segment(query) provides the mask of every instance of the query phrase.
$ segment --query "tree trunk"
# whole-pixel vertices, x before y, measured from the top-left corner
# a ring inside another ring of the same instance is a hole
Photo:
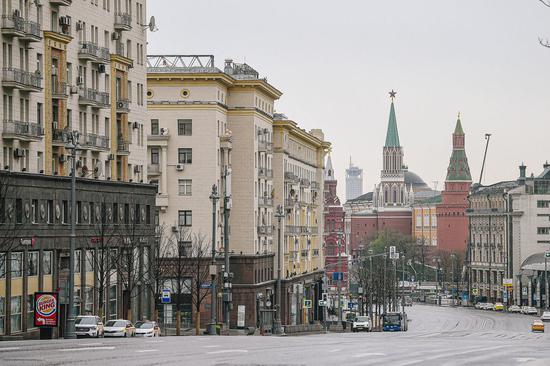
[[[132,311],[131,306],[127,309],[127,320],[131,321],[133,323],[132,315]]]
[[[177,310],[176,313],[176,336],[180,336],[181,334],[181,314],[180,310]]]
[[[201,315],[200,310],[198,310],[195,315],[196,316],[195,327],[196,335],[200,335],[200,323]]]

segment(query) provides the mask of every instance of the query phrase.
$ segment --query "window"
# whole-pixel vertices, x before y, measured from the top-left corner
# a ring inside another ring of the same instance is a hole
[[[111,285],[109,288],[109,319],[117,319],[117,289],[116,285]]]
[[[22,276],[22,252],[15,252],[11,253],[11,277],[13,278]]]
[[[92,314],[93,312],[93,304],[94,306],[93,297],[93,289],[94,288],[86,286],[88,287],[85,287],[84,295],[85,307],[85,313],[88,314]]]
[[[53,200],[48,200],[47,203],[47,215],[49,225],[54,223],[54,209]]]
[[[20,296],[13,296],[15,297],[11,297],[11,308],[10,306],[11,313],[10,317],[11,331],[13,333],[22,331],[21,327],[22,309],[22,297]]]
[[[546,200],[538,200],[537,203],[537,208],[549,208],[550,206],[550,201]]]
[[[38,200],[34,199],[33,199],[31,204],[32,210],[32,216],[31,218],[33,223],[35,224],[39,222],[39,215],[38,204]]]
[[[0,296],[0,334],[5,334],[5,314],[6,316],[5,307],[5,297]]]
[[[159,135],[159,120],[157,119],[151,119],[151,135]]]
[[[52,273],[52,252],[50,251],[44,251],[42,255],[42,274],[45,275],[51,275]]]
[[[155,147],[151,148],[151,164],[158,165],[160,160],[159,157],[159,148]]]
[[[16,223],[18,224],[22,224],[23,222],[23,208],[22,199],[16,199],[15,206],[15,211]]]
[[[125,224],[129,224],[130,215],[129,210],[129,204],[125,204],[124,207],[124,222]]]
[[[146,205],[146,223],[148,226],[151,222],[151,215],[150,213],[151,209],[149,205]]]
[[[537,230],[537,234],[544,235],[550,234],[550,227],[538,227]]]
[[[6,254],[4,253],[0,253],[0,278],[5,278],[6,276],[6,264],[5,260],[6,258]]]
[[[186,196],[191,196],[192,194],[192,180],[190,179],[181,179],[178,181],[179,189],[179,195]]]
[[[34,323],[34,293],[32,294],[28,294],[27,297],[26,307],[27,315],[27,329],[35,328]]]
[[[78,224],[82,223],[82,203],[81,201],[77,201],[76,204],[77,215],[76,216],[76,221]]]
[[[28,277],[29,276],[37,276],[38,274],[39,255],[38,251],[27,252],[27,268],[26,268]]]
[[[181,210],[178,212],[178,216],[179,220],[178,219],[179,226],[192,226],[192,211],[188,210]]]
[[[178,135],[183,136],[191,136],[192,134],[192,120],[186,119],[178,119]]]
[[[119,214],[118,203],[113,203],[113,222],[116,224],[118,224],[119,220]]]
[[[191,164],[192,162],[192,149],[190,148],[179,148],[178,151],[178,163],[183,164]]]
[[[89,210],[90,224],[94,224],[95,222],[95,209],[94,202],[90,202],[89,205]]]
[[[67,200],[63,200],[62,203],[62,223],[64,224],[68,224],[69,222],[69,205]]]
[[[136,204],[135,209],[135,221],[136,223],[140,223],[141,221],[141,209],[139,204]]]

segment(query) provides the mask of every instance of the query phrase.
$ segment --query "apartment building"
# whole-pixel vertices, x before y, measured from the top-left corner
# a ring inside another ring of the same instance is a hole
[[[82,1],[60,0],[41,1],[21,0],[3,0],[2,5],[2,102],[0,111],[3,119],[0,157],[4,170],[63,176],[69,175],[69,152],[66,148],[68,131],[79,131],[79,154],[78,174],[83,177],[138,182],[146,181],[146,173],[143,169],[146,151],[145,60],[146,37],[145,24],[146,0],[98,0]]]

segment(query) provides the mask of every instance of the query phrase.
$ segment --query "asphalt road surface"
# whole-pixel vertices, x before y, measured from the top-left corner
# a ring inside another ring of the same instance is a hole
[[[368,365],[550,365],[550,334],[530,333],[530,325],[535,317],[517,314],[507,314],[469,309],[415,305],[408,309],[410,322],[408,332],[396,333],[362,333],[328,334],[286,337],[265,336],[197,337],[165,337],[154,339],[92,339],[6,342],[0,343],[0,365],[190,365],[329,365],[333,366]]]

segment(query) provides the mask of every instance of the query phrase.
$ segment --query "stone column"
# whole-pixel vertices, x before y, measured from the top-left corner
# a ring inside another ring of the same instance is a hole
[[[534,276],[530,275],[528,277],[528,306],[532,306],[532,281],[533,277]]]
[[[161,192],[164,196],[168,194],[167,189],[167,165],[168,167],[167,160],[167,148],[168,147],[164,146],[161,149],[161,170],[162,168],[161,175]]]

